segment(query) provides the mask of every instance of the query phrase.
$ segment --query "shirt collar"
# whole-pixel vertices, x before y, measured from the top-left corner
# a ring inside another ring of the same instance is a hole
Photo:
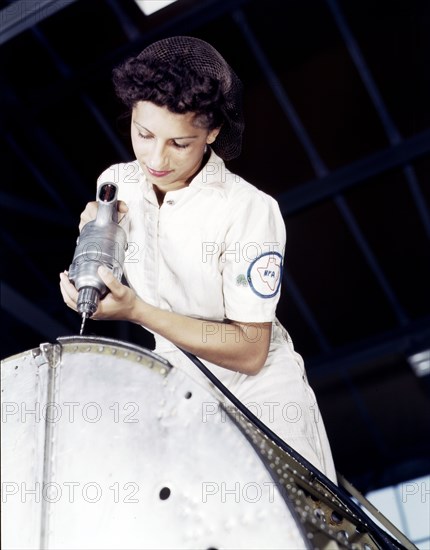
[[[226,196],[226,180],[231,177],[231,173],[227,169],[223,160],[211,149],[210,157],[205,165],[194,177],[191,181],[188,187],[196,189],[210,190],[214,190],[220,193],[221,195]],[[138,163],[139,169],[139,178],[143,185],[145,196],[153,202],[158,205],[158,202],[152,185],[147,179],[144,173]]]
[[[226,195],[226,181],[230,173],[227,169],[223,160],[211,149],[210,157],[205,165],[196,175],[189,184],[190,187],[208,190],[209,189],[219,191],[222,195]]]

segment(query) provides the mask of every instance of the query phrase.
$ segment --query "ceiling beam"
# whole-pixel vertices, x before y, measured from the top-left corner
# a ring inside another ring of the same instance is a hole
[[[326,0],[327,3],[348,50],[351,57],[379,117],[389,140],[391,145],[396,145],[402,141],[402,136],[389,112],[381,94],[357,42],[348,24],[340,6],[337,0]],[[418,212],[428,236],[430,239],[430,215],[428,210],[425,206],[425,201],[422,193],[413,166],[407,165],[403,167],[403,174],[407,181]]]
[[[313,358],[306,358],[307,370],[310,378],[314,380],[322,378],[328,375],[346,371],[352,368],[396,355],[407,357],[413,353],[420,351],[429,347],[430,343],[430,317],[427,317],[411,322],[406,326],[381,334],[376,337],[363,340],[351,345],[336,349],[328,353],[319,355]]]
[[[0,46],[20,33],[21,33],[39,23],[50,16],[75,2],[77,0],[40,0],[36,1],[30,0],[16,0],[0,11],[0,19],[1,23],[0,32]]]
[[[198,28],[217,18],[229,13],[235,9],[250,2],[250,0],[190,0],[186,2],[174,3],[166,8],[165,14],[154,14],[160,18],[155,26],[140,32],[134,40],[127,41],[124,45],[106,53],[95,61],[64,77],[61,82],[51,87],[45,98],[39,97],[37,105],[33,105],[35,115],[57,103],[61,103],[65,97],[69,97],[72,90],[85,89],[87,84],[99,80],[103,75],[110,74],[113,67],[131,55],[142,49],[152,42],[165,37],[172,33],[179,34],[192,33],[194,29]],[[35,20],[32,24],[37,24],[40,20]]]
[[[304,184],[300,184],[291,190],[278,194],[276,198],[284,215],[291,215],[319,202],[326,200],[365,180],[375,176],[383,172],[400,166],[419,157],[430,153],[430,130],[426,130],[403,141],[397,145],[394,145],[340,168],[321,178],[316,178]]]

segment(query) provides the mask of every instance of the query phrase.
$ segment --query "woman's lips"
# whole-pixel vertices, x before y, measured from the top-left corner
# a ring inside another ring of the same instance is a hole
[[[157,171],[147,167],[148,172],[153,176],[156,177],[163,177],[171,173],[172,172],[171,170],[167,171]]]

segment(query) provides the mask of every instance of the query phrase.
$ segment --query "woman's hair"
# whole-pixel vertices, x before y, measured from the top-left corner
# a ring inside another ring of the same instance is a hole
[[[190,113],[196,113],[195,124],[209,130],[220,127],[224,123],[223,109],[225,102],[220,83],[217,79],[198,73],[190,67],[186,67],[181,63],[179,58],[171,62],[156,60],[140,59],[136,57],[126,61],[113,70],[113,80],[115,92],[130,111],[140,101],[150,101],[158,106],[168,108],[171,112],[179,114]]]
[[[140,54],[128,60],[113,70],[113,82],[116,93],[130,111],[140,101],[149,101],[159,106],[168,108],[171,112],[179,114],[195,113],[194,124],[208,130],[221,128],[215,141],[211,146],[216,153],[225,160],[231,160],[240,154],[244,125],[242,109],[242,83],[238,77],[222,56],[212,45],[198,38],[186,36],[173,36],[155,42],[146,47]]]

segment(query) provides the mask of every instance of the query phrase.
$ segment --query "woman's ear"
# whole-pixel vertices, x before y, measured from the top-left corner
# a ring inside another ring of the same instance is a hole
[[[215,141],[221,129],[221,127],[213,129],[209,132],[206,141],[206,143],[210,145],[212,143]]]

